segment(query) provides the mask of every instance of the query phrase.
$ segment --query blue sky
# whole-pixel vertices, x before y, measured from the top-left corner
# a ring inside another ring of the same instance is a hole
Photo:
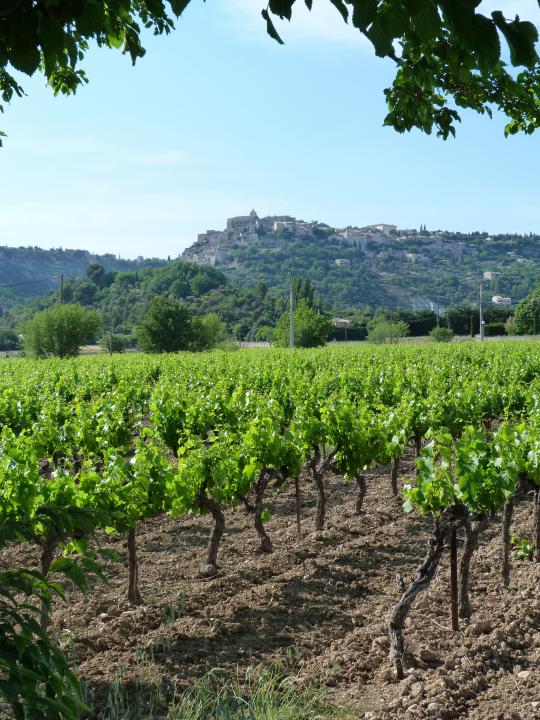
[[[0,119],[0,127],[9,134],[0,153],[0,245],[85,248],[97,252],[113,252],[124,257],[177,255],[207,228],[222,229],[227,217],[256,209],[259,214],[288,214],[341,226],[388,222],[403,228],[420,226],[468,231],[540,232],[540,135],[504,139],[504,117],[491,120],[465,112],[455,140],[444,141],[415,132],[401,136],[381,125],[386,111],[383,90],[392,80],[392,65],[375,57],[370,49],[327,3],[314,3],[317,12],[302,11],[283,30],[286,46],[279,46],[266,35],[258,0],[193,0],[171,37],[146,38],[147,55],[133,69],[128,58],[114,51],[91,51],[85,64],[91,82],[71,98],[54,98],[39,76],[23,83],[29,96],[13,102]],[[534,1],[493,3],[532,16]]]

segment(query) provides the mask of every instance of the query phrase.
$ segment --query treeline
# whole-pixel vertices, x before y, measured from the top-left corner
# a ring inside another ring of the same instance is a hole
[[[116,349],[137,344],[136,328],[140,326],[154,298],[159,297],[176,301],[186,308],[195,325],[202,328],[199,321],[211,314],[212,320],[205,320],[208,327],[216,327],[219,319],[220,336],[235,340],[272,340],[275,327],[289,308],[289,292],[270,290],[262,281],[253,287],[240,287],[229,281],[223,272],[213,267],[173,260],[162,268],[147,268],[129,271],[108,270],[98,263],[88,264],[83,279],[65,278],[62,301],[98,312],[101,319],[99,336],[104,347]],[[407,326],[407,335],[413,337],[427,336],[438,326],[448,327],[456,335],[474,336],[479,330],[479,309],[464,304],[446,309],[438,315],[431,311],[396,310],[366,306],[361,308],[329,303],[321,296],[320,287],[298,277],[292,281],[295,306],[302,297],[313,311],[325,318],[339,317],[349,321],[347,331],[341,328],[331,328],[328,333],[328,340],[362,341],[382,322]],[[19,336],[35,314],[60,304],[60,290],[54,290],[42,298],[0,311],[0,351],[17,350],[20,344]],[[527,304],[530,329],[522,322],[513,324],[511,308],[487,304],[484,312],[485,336],[499,336],[507,333],[540,331],[540,301],[538,297]],[[531,307],[536,311],[537,319],[530,311]]]
[[[108,333],[112,327],[115,334],[130,336],[136,326],[140,324],[154,297],[164,297],[181,302],[195,318],[215,314],[224,322],[231,336],[236,339],[253,339],[261,327],[273,327],[288,305],[288,296],[269,292],[267,286],[262,283],[250,288],[243,288],[231,284],[222,272],[211,267],[178,261],[172,261],[162,268],[149,268],[133,271],[108,271],[98,263],[88,264],[83,279],[65,278],[62,299],[58,288],[43,297],[0,310],[0,331],[4,330],[6,340],[12,343],[14,339],[13,333],[19,332],[37,312],[48,309],[60,303],[79,305],[84,308],[98,311],[102,319],[102,329]]]

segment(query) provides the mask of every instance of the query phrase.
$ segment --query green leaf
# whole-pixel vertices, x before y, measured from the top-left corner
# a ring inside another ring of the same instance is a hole
[[[353,5],[353,9],[352,22],[355,27],[365,31],[375,19],[377,15],[377,6],[378,8],[377,0],[354,0]]]
[[[271,511],[267,508],[265,508],[261,513],[261,519],[263,523],[264,523],[268,522],[271,518]]]
[[[267,31],[270,36],[280,44],[284,44],[284,42],[279,35],[271,19],[269,14],[266,9],[261,10],[262,17],[266,20],[267,26]]]
[[[9,61],[14,68],[31,76],[39,66],[40,60],[40,54],[37,47],[28,47],[20,48],[14,47],[9,52]]]
[[[178,17],[181,15],[189,4],[190,0],[169,0],[173,13]]]
[[[532,23],[524,21],[520,21],[517,16],[514,21],[507,23],[501,11],[493,11],[492,17],[496,25],[504,36],[510,49],[511,61],[514,66],[522,65],[531,69],[538,60],[538,55],[535,48],[535,44],[538,40],[538,32],[536,28]]]
[[[475,14],[472,29],[473,43],[481,59],[482,70],[486,71],[497,64],[500,58],[500,54],[501,50],[499,37],[494,23],[484,16],[480,14]]]
[[[85,573],[75,561],[68,558],[59,558],[54,561],[50,568],[50,572],[60,572],[70,579],[79,589],[84,590],[87,588],[87,581]]]
[[[272,14],[277,15],[281,18],[285,18],[290,20],[292,15],[292,6],[295,0],[270,0],[268,5],[270,10]]]
[[[329,0],[336,8],[339,11],[345,22],[348,22],[349,13],[348,9],[343,0]]]

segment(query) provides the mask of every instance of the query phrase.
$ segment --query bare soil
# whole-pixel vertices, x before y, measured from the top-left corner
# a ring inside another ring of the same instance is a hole
[[[407,583],[423,557],[430,532],[430,519],[405,514],[390,490],[390,467],[372,469],[362,516],[354,515],[356,485],[329,475],[326,529],[313,532],[316,498],[314,486],[302,479],[302,538],[298,540],[293,482],[281,491],[271,490],[267,501],[273,516],[266,526],[274,546],[273,554],[261,554],[252,516],[242,506],[226,513],[226,533],[220,549],[218,577],[206,580],[198,575],[210,528],[210,518],[187,517],[177,520],[160,516],[141,524],[137,532],[140,588],[145,604],[134,609],[126,603],[127,562],[108,562],[109,587],[98,583],[87,597],[70,590],[67,603],[58,602],[52,618],[52,630],[60,635],[93,699],[95,719],[112,683],[117,681],[144,693],[159,684],[180,690],[213,668],[225,668],[235,675],[250,666],[283,661],[293,683],[326,685],[328,700],[353,711],[351,717],[378,720],[417,718],[488,720],[526,720],[540,717],[540,565],[514,559],[509,591],[500,584],[501,534],[498,518],[483,535],[471,568],[471,598],[474,612],[470,621],[460,621],[460,631],[452,632],[450,623],[448,558],[444,559],[433,586],[416,600],[406,630],[409,654],[406,680],[397,682],[388,659],[387,620],[390,607],[399,599],[397,572]],[[531,535],[532,502],[526,498],[517,506],[513,532],[519,536]],[[0,559],[0,567],[24,562],[37,566],[37,548],[11,548]],[[126,539],[116,537],[105,540],[126,558]],[[403,475],[413,473],[414,461],[409,455],[403,464]]]

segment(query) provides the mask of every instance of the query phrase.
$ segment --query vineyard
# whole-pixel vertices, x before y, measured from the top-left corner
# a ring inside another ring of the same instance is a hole
[[[355,707],[354,717],[390,719],[402,717],[522,719],[539,715],[540,449],[540,348],[534,343],[501,343],[287,351],[271,350],[48,361],[14,360],[0,364],[0,716],[19,718],[106,718],[112,684],[155,705],[155,717],[166,718],[167,702],[210,670],[285,663],[297,686],[323,685],[341,707]],[[151,687],[159,681],[164,696],[156,699]],[[154,717],[147,709],[136,717]]]

